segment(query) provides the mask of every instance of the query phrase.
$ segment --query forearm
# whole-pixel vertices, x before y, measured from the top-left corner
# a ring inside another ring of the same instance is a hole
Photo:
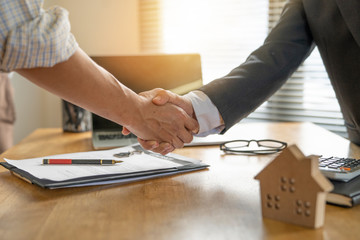
[[[177,147],[182,147],[184,142],[190,142],[192,139],[191,131],[197,128],[197,122],[190,117],[181,109],[170,104],[162,106],[155,106],[150,99],[138,95],[115,79],[112,75],[92,61],[84,52],[79,49],[66,62],[59,63],[52,67],[46,68],[38,68],[17,70],[17,72],[39,86],[55,94],[64,99],[121,125],[124,126],[140,138],[148,140],[166,141]]]
[[[277,25],[271,32],[262,46],[252,53],[245,62],[238,67],[234,69],[226,76],[211,82],[200,89],[208,96],[220,112],[225,122],[225,131],[252,112],[280,88],[291,74],[295,71],[312,50],[313,42],[312,36],[303,10],[302,1],[290,1],[286,6],[285,10],[280,20]]]
[[[21,69],[16,71],[35,84],[64,99],[106,118],[123,125],[128,125],[131,120],[130,116],[137,116],[128,112],[134,110],[134,104],[139,98],[135,93],[120,83],[108,72],[96,64],[79,48],[67,61],[57,64],[53,67],[49,68],[43,68]]]

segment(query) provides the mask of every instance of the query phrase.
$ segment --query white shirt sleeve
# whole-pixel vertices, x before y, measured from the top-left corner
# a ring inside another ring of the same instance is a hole
[[[210,134],[215,134],[219,133],[224,129],[224,125],[221,122],[219,111],[206,94],[200,91],[192,91],[184,96],[191,100],[195,113],[197,119],[200,126],[199,132],[196,136],[204,137]]]

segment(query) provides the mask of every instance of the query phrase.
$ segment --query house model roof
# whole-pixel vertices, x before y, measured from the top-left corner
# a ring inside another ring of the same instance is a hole
[[[334,188],[331,183],[320,171],[318,165],[318,156],[313,156],[305,157],[298,147],[295,144],[286,148],[254,178],[258,180],[272,178],[272,179],[276,176],[281,176],[282,180],[281,181],[287,180],[292,181],[298,179],[306,185],[304,185],[308,190],[312,189],[316,191],[330,191]]]

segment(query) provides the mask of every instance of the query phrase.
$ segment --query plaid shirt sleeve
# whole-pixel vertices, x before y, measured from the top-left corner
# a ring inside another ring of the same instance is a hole
[[[68,13],[65,9],[55,6],[45,11],[41,8],[42,4],[42,0],[0,0],[0,71],[9,72],[15,69],[41,67],[50,67],[58,63],[66,60],[74,53],[78,46],[76,41],[70,30],[70,24],[68,18]]]

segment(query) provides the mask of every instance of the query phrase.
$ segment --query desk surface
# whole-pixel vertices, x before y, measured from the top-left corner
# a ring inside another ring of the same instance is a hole
[[[144,181],[123,185],[112,185],[53,190],[46,190],[27,183],[13,176],[5,168],[0,168],[0,235],[2,239],[168,239],[292,239],[358,239],[360,232],[360,205],[350,209],[327,205],[324,227],[315,230],[261,218],[259,183],[254,177],[274,156],[243,156],[225,155],[215,146],[207,147],[188,147],[176,150],[176,153],[202,160],[212,166],[208,169],[190,173]],[[242,139],[252,139],[271,138],[297,145],[306,155],[315,154],[360,157],[360,148],[344,139],[310,123],[248,123],[240,124],[230,131]],[[0,157],[18,159],[72,152],[93,150],[91,146],[91,133],[64,133],[59,129],[38,129],[18,144],[4,153]]]

